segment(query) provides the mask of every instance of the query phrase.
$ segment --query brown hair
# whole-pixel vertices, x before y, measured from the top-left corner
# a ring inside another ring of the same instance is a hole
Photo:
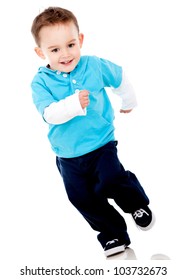
[[[39,42],[40,38],[39,37],[39,33],[42,27],[56,24],[63,23],[73,22],[77,28],[77,29],[79,33],[79,27],[78,22],[74,14],[70,11],[66,9],[58,7],[49,7],[39,14],[34,20],[32,24],[31,31],[37,45],[39,46]]]

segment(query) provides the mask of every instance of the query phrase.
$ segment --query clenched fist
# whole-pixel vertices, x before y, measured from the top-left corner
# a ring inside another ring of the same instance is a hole
[[[79,93],[79,100],[82,107],[82,109],[83,109],[89,105],[89,91],[85,90],[81,90]]]

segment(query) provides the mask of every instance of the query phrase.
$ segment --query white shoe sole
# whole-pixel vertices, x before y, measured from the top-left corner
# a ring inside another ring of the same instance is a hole
[[[109,249],[104,252],[106,257],[108,257],[119,253],[124,252],[127,246],[126,245],[123,245],[119,246]]]

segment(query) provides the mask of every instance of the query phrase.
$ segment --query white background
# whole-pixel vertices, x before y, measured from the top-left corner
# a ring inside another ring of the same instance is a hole
[[[130,247],[134,250],[137,259],[148,261],[153,254],[163,253],[176,262],[183,262],[185,251],[185,171],[185,145],[186,141],[185,126],[186,115],[185,110],[185,100],[186,87],[185,83],[186,47],[185,35],[186,23],[186,15],[185,1],[177,0],[135,0],[95,1],[76,0],[52,1],[47,0],[37,1],[8,1],[1,4],[0,23],[1,29],[1,107],[0,111],[1,125],[0,151],[1,171],[0,181],[1,245],[3,279],[23,279],[19,274],[19,269],[25,266],[46,266],[55,267],[64,264],[72,265],[89,261],[89,265],[98,262],[104,266],[106,261],[101,247],[96,239],[96,235],[72,205],[68,202],[61,178],[55,165],[55,156],[51,150],[47,137],[48,129],[32,103],[30,83],[38,68],[43,63],[33,51],[35,45],[30,32],[32,21],[37,14],[48,6],[60,6],[72,10],[78,19],[81,31],[85,36],[82,54],[96,55],[110,60],[123,66],[136,92],[139,106],[129,115],[119,114],[120,101],[111,96],[116,115],[116,136],[119,141],[118,152],[121,160],[126,169],[133,171],[138,177],[151,200],[151,206],[156,214],[156,226],[150,232],[139,232],[129,216],[125,216],[132,243]]]

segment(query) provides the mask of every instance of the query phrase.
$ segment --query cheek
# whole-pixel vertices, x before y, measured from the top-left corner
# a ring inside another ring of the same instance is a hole
[[[51,54],[47,54],[46,56],[48,61],[55,62],[57,60],[57,56],[55,56]]]
[[[77,48],[74,53],[74,54],[76,57],[80,57],[81,53],[80,54],[80,50],[81,49]]]

